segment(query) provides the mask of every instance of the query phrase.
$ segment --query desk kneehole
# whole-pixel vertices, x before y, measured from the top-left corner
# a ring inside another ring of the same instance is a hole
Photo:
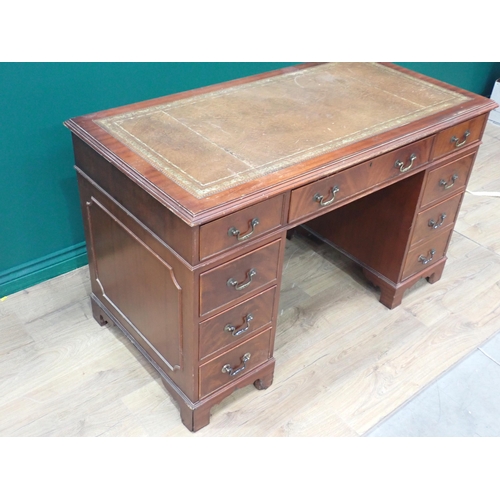
[[[327,211],[329,207],[333,208],[341,201],[347,198],[351,198],[394,179],[410,175],[428,163],[433,139],[433,136],[400,148],[335,174],[292,191],[290,204],[289,221],[290,223],[312,214]]]

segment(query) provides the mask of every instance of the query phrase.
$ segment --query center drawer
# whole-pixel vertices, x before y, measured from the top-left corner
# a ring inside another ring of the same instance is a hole
[[[320,213],[338,204],[342,200],[371,189],[392,179],[410,174],[420,167],[428,163],[434,135],[425,139],[382,155],[373,159],[292,191],[291,196],[289,216],[289,223],[311,214]]]
[[[222,306],[247,297],[266,286],[277,280],[281,240],[278,240],[257,249],[210,270],[200,275],[200,315],[204,315]]]

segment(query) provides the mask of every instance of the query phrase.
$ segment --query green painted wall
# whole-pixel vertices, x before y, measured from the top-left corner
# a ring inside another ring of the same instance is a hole
[[[396,62],[400,65],[409,69],[468,90],[484,96],[489,97],[493,87],[494,81],[500,77],[500,62]]]
[[[290,65],[289,63],[13,63],[0,63],[0,297],[9,294],[85,264],[86,260],[83,229],[80,212],[70,133],[62,124],[68,118],[262,72]]]
[[[14,292],[86,264],[84,239],[69,130],[62,126],[63,121],[71,117],[279,68],[294,63],[0,63],[0,297]],[[494,79],[500,77],[500,63],[399,63],[404,66],[484,95],[489,95]]]

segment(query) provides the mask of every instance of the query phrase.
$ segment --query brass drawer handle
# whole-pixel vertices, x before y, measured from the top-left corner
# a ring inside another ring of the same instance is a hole
[[[250,326],[250,322],[254,319],[252,314],[248,313],[245,318],[244,320],[244,324],[240,327],[236,327],[230,324],[228,324],[224,327],[224,331],[233,334],[231,335],[236,337],[244,333],[248,330]]]
[[[231,286],[235,288],[235,290],[239,291],[244,289],[250,285],[254,276],[256,276],[257,272],[256,270],[252,268],[248,271],[247,275],[248,277],[246,282],[238,283],[236,279],[232,278],[230,278],[227,282],[227,286]]]
[[[463,136],[463,140],[459,142],[459,138],[458,138],[455,136],[452,137],[450,142],[454,143],[456,148],[463,146],[466,143],[467,139],[470,135],[470,131],[468,130],[466,130]]]
[[[222,367],[222,373],[227,373],[231,377],[235,376],[240,373],[245,369],[246,365],[246,363],[250,360],[251,356],[251,354],[250,353],[246,353],[241,359],[242,363],[238,368],[234,369],[229,365],[231,364],[227,364]]]
[[[433,249],[431,249],[428,253],[428,257],[426,258],[425,256],[421,255],[420,255],[418,260],[424,265],[425,265],[432,261],[435,254],[435,250]]]
[[[404,166],[404,162],[399,160],[398,159],[395,163],[395,168],[399,168],[400,172],[404,173],[405,172],[411,169],[415,160],[417,159],[417,155],[415,154],[411,154],[410,158],[410,162],[408,166],[406,167]]]
[[[458,178],[458,176],[459,175],[455,174],[451,177],[451,179],[450,183],[443,179],[440,180],[439,185],[440,186],[444,187],[444,189],[450,189],[455,183]]]
[[[447,217],[446,213],[443,213],[440,215],[439,222],[436,222],[432,219],[429,220],[428,225],[430,227],[434,229],[436,229],[440,227],[443,223],[446,217]]]
[[[237,237],[238,242],[239,241],[243,241],[251,237],[254,232],[255,228],[259,223],[259,219],[257,218],[253,218],[250,222],[250,228],[248,232],[242,235],[241,235],[239,230],[234,227],[231,227],[228,231],[228,235]]]
[[[336,192],[337,194],[340,190],[339,186],[334,186],[330,191],[331,193],[331,197],[326,201],[322,201],[324,200],[324,196],[323,196],[318,193],[314,194],[313,201],[318,202],[322,207],[327,206],[333,203],[335,200]]]

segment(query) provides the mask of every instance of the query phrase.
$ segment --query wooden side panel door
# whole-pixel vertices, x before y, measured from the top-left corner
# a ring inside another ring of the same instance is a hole
[[[161,257],[95,198],[87,202],[87,220],[90,236],[90,250],[94,267],[95,280],[98,286],[92,286],[102,303],[120,315],[120,321],[149,354],[168,372],[182,368],[182,309],[183,291],[176,278],[172,266]]]

